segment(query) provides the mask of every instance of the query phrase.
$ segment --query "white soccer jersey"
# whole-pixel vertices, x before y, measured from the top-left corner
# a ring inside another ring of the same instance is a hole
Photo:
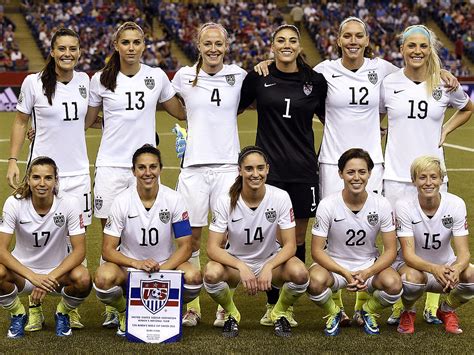
[[[72,196],[63,195],[62,197],[54,197],[53,205],[48,213],[42,217],[34,209],[31,199],[17,199],[11,196],[6,200],[3,211],[3,216],[0,220],[0,232],[11,234],[15,233],[16,237],[15,247],[11,254],[28,268],[44,270],[56,268],[68,255],[67,237],[85,233],[84,225],[81,212],[80,203]]]
[[[411,182],[410,167],[414,159],[423,155],[437,156],[444,162],[443,149],[438,147],[445,111],[449,105],[457,109],[464,108],[470,99],[460,86],[454,93],[448,93],[443,83],[433,91],[432,95],[428,97],[426,89],[426,82],[416,84],[405,76],[403,68],[385,78],[383,83],[381,97],[381,112],[386,111],[388,115],[388,135],[385,153],[385,166],[384,179],[405,182]]]
[[[29,161],[39,156],[47,156],[52,158],[59,167],[59,176],[71,176],[89,174],[89,164],[86,146],[84,124],[88,106],[89,84],[89,78],[86,73],[74,72],[72,80],[66,84],[57,81],[55,94],[52,99],[52,105],[49,105],[47,98],[43,92],[43,86],[40,73],[28,75],[23,82],[17,106],[17,110],[32,117],[32,125],[35,130],[35,140],[30,144]]]
[[[376,239],[379,232],[389,232],[395,230],[394,216],[392,208],[389,202],[381,195],[370,192],[368,192],[368,197],[363,207],[359,212],[355,213],[348,208],[343,200],[342,193],[338,192],[323,199],[319,204],[317,209],[315,221],[312,228],[312,232],[313,236],[327,238],[327,253],[332,257],[354,261],[365,261],[371,258],[375,258],[379,256],[379,252],[376,246]]]
[[[181,195],[172,189],[160,184],[158,194],[154,204],[148,212],[141,201],[135,185],[129,188],[116,197],[112,205],[111,214],[108,218],[104,229],[104,233],[114,237],[120,238],[120,252],[126,256],[138,260],[144,260],[149,258],[161,263],[169,259],[175,250],[174,242],[175,238],[191,235],[188,218],[188,213]]]
[[[455,255],[451,245],[451,237],[468,236],[467,215],[466,206],[463,200],[459,197],[450,193],[441,193],[441,202],[434,216],[430,218],[424,213],[420,206],[417,194],[406,198],[400,199],[396,202],[397,230],[397,235],[399,238],[408,237],[414,237],[415,245],[415,254],[428,262],[439,264],[445,264],[455,260]]]
[[[202,70],[199,72],[197,85],[193,88],[192,84],[195,78],[196,66],[181,68],[175,75],[172,82],[174,88],[184,99],[187,112],[187,125],[188,131],[186,151],[183,162],[184,167],[207,164],[236,164],[240,148],[237,123],[237,114],[242,84],[247,72],[235,65],[224,65],[223,69],[211,76]]]
[[[89,105],[95,107],[102,105],[104,116],[102,137],[95,166],[131,167],[131,160],[134,152],[145,144],[155,145],[155,115],[158,102],[162,103],[172,98],[175,92],[166,74],[159,68],[154,68],[141,64],[140,70],[131,78],[119,72],[117,76],[117,86],[113,92],[105,88],[100,82],[101,72],[96,73],[91,80],[91,85]]]
[[[339,157],[348,149],[357,147],[368,151],[374,163],[383,163],[383,157],[381,145],[379,105],[381,82],[387,75],[399,69],[383,59],[378,58],[372,59],[364,58],[364,64],[355,73],[342,65],[341,59],[324,61],[315,66],[314,70],[324,75],[328,84],[328,91],[326,101],[325,124],[319,159],[319,163],[337,164]]]
[[[209,229],[215,232],[222,233],[228,232],[228,246],[227,251],[232,255],[245,262],[265,260],[277,252],[280,247],[277,241],[277,226],[281,229],[287,229],[295,227],[293,208],[288,193],[285,191],[270,185],[265,185],[266,189],[265,196],[256,210],[249,209],[240,195],[234,211],[230,212],[230,198],[227,194],[220,197],[213,212],[213,217]]]

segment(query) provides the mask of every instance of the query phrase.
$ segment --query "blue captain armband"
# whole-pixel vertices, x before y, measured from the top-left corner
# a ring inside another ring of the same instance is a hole
[[[179,238],[184,236],[188,236],[192,234],[190,223],[188,219],[186,219],[172,224],[173,229],[175,236],[175,238]]]

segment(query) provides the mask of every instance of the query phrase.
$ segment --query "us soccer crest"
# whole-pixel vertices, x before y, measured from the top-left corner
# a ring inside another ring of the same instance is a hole
[[[305,94],[306,96],[307,94],[307,96],[311,94],[313,87],[313,86],[314,85],[310,84],[307,83],[303,85],[303,90]]]
[[[449,216],[444,216],[442,219],[442,223],[445,228],[450,229],[453,227],[453,217],[448,215]]]
[[[108,216],[105,226],[105,228],[110,228],[112,226],[113,218],[112,216]]]
[[[272,209],[270,209],[266,211],[265,214],[266,219],[271,223],[275,222],[276,218],[276,211]]]
[[[155,87],[155,82],[154,78],[148,77],[147,76],[144,80],[146,87],[151,90]]]
[[[441,99],[442,95],[442,91],[439,87],[435,89],[432,94],[433,98],[437,101],[439,101]]]
[[[161,310],[166,304],[169,298],[170,281],[164,280],[142,280],[140,290],[141,299],[144,306],[147,310],[153,314],[155,314]]]
[[[79,88],[79,92],[81,96],[85,99],[87,96],[87,92],[86,88],[82,85],[80,85]]]
[[[375,226],[378,222],[379,218],[377,213],[369,213],[367,216],[368,223],[372,226]]]
[[[23,101],[24,97],[23,92],[20,92],[19,96],[18,97],[18,101],[17,99],[18,104],[21,104]]]
[[[374,85],[376,84],[378,80],[378,76],[376,72],[374,71],[368,73],[368,78],[369,82],[373,84]]]
[[[235,75],[233,74],[229,74],[231,75],[225,75],[226,82],[230,85],[233,86],[235,83]]]
[[[167,210],[161,210],[159,213],[159,217],[161,221],[165,224],[167,224],[170,220],[170,212]]]
[[[53,216],[53,220],[56,225],[60,228],[65,225],[65,216],[60,213],[61,214],[56,214]]]
[[[317,216],[316,215],[314,221],[313,225],[313,229],[315,229],[319,230],[320,226],[319,221]]]
[[[98,210],[100,210],[102,208],[103,204],[103,200],[100,196],[96,196],[98,197],[95,197],[94,202],[94,207]]]

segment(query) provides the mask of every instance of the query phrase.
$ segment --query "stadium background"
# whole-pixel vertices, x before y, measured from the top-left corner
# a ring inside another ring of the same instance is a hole
[[[220,19],[230,31],[233,42],[228,62],[233,61],[248,69],[268,55],[268,39],[273,27],[283,21],[294,23],[291,11],[299,5],[282,1],[271,4],[240,3],[208,4],[184,4],[155,1],[120,2],[80,0],[74,3],[25,1],[4,1],[0,13],[0,176],[4,180],[0,185],[0,200],[2,204],[11,192],[5,180],[8,154],[10,128],[14,117],[14,111],[21,82],[27,73],[42,70],[51,32],[61,24],[74,27],[80,34],[83,54],[78,68],[92,73],[101,67],[110,53],[108,41],[115,25],[125,20],[135,20],[148,30],[147,51],[143,62],[162,67],[171,77],[178,66],[192,64],[196,54],[192,42],[196,27],[203,22]],[[222,338],[218,329],[212,327],[215,306],[208,296],[202,293],[203,320],[197,328],[184,328],[182,343],[158,346],[130,344],[116,337],[112,331],[101,328],[101,306],[92,294],[80,310],[86,329],[74,332],[74,337],[59,340],[54,334],[53,312],[57,299],[50,298],[45,302],[46,326],[42,332],[33,333],[18,341],[8,341],[4,336],[9,324],[7,312],[0,311],[0,352],[59,352],[65,343],[69,352],[110,352],[119,348],[121,352],[242,352],[285,352],[307,353],[332,352],[418,352],[471,353],[474,336],[474,307],[471,303],[460,309],[459,313],[464,334],[460,336],[446,335],[442,327],[426,325],[419,315],[414,336],[402,336],[383,323],[390,313],[385,310],[380,319],[383,334],[379,337],[368,337],[358,328],[345,329],[334,340],[323,337],[323,313],[304,296],[295,308],[296,317],[300,324],[290,340],[273,337],[271,328],[261,327],[257,322],[264,311],[265,297],[262,293],[255,297],[245,296],[239,288],[236,294],[236,303],[242,313],[241,335],[231,341]],[[312,65],[334,55],[334,35],[340,20],[350,14],[365,18],[370,25],[372,45],[377,54],[400,65],[395,35],[410,23],[424,23],[434,30],[443,42],[443,60],[445,67],[459,77],[464,89],[474,98],[472,77],[474,50],[473,6],[469,2],[453,1],[358,1],[328,2],[324,1],[301,5],[305,11],[302,27],[302,43],[308,62]],[[473,120],[448,137],[445,152],[450,181],[450,191],[463,197],[471,214],[467,221],[473,226],[474,191],[471,181],[474,169]],[[175,122],[161,110],[156,116],[165,167],[162,176],[162,183],[173,187],[177,179],[179,162],[174,153],[174,136],[170,131]],[[90,269],[96,270],[101,244],[101,230],[96,219],[88,231],[88,257]],[[239,116],[239,131],[242,146],[255,143],[256,115],[252,110]],[[100,130],[88,130],[87,137],[89,159],[93,165],[100,140]],[[318,149],[322,133],[322,126],[316,119],[313,126]],[[345,301],[348,311],[353,307],[354,297],[345,295]],[[22,56],[13,63],[11,53],[22,51]],[[28,149],[26,144],[20,158],[24,166]],[[459,60],[459,47],[464,50]],[[311,258],[308,250],[307,261]]]

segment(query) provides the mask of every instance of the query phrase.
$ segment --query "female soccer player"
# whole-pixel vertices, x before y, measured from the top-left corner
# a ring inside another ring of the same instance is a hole
[[[323,118],[327,87],[327,83],[323,76],[313,71],[304,61],[301,55],[300,36],[298,29],[290,25],[282,25],[276,29],[272,36],[272,50],[275,55],[275,63],[269,66],[270,75],[264,78],[253,72],[249,73],[243,83],[239,110],[244,110],[256,99],[258,118],[256,144],[267,152],[271,168],[268,179],[268,184],[281,188],[289,193],[294,209],[296,224],[295,230],[297,247],[296,257],[305,262],[305,238],[308,221],[314,214],[319,199],[318,192],[318,178],[317,155],[314,148],[314,137],[312,126],[314,113]],[[265,325],[272,325],[269,315],[277,297],[270,295],[266,314],[260,322]]]
[[[405,265],[398,269],[403,281],[403,292],[402,299],[404,308],[398,328],[399,333],[413,333],[416,314],[414,305],[416,301],[426,291],[441,293],[448,293],[446,300],[442,303],[437,312],[437,317],[443,321],[447,333],[458,334],[462,333],[455,310],[473,298],[474,294],[474,267],[470,262],[470,257],[466,207],[464,201],[458,196],[445,192],[440,192],[444,177],[446,173],[441,158],[433,156],[421,156],[413,161],[411,168],[411,179],[418,192],[398,200],[396,205],[397,225],[397,233],[402,249]],[[453,252],[452,243],[456,252]]]
[[[175,90],[184,101],[187,112],[187,124],[188,136],[177,188],[189,206],[190,221],[193,233],[193,255],[189,262],[200,269],[199,253],[202,228],[207,225],[209,209],[213,210],[218,196],[227,192],[238,174],[237,161],[240,148],[237,123],[237,112],[240,96],[240,92],[246,72],[238,66],[224,64],[224,58],[229,48],[228,32],[221,25],[214,23],[206,23],[199,29],[197,37],[197,47],[199,51],[199,58],[194,66],[181,68],[174,77],[172,83]],[[196,326],[201,317],[199,298],[188,304],[188,309],[183,318],[183,326]],[[224,326],[224,313],[217,311],[215,326]],[[212,133],[208,128],[212,126]]]
[[[30,163],[23,181],[5,203],[0,225],[0,305],[11,313],[11,323],[6,337],[17,338],[24,336],[24,330],[27,320],[26,311],[19,298],[18,294],[31,294],[30,308],[38,306],[48,292],[63,296],[56,309],[55,319],[56,323],[56,336],[67,336],[72,335],[68,313],[79,306],[91,291],[91,279],[88,270],[81,264],[85,258],[86,249],[85,232],[81,208],[78,200],[71,196],[58,194],[58,169],[54,161],[49,157],[39,156]],[[9,246],[14,233],[16,238],[14,250],[10,252]],[[68,254],[68,236],[73,250]]]
[[[97,269],[94,282],[97,297],[105,304],[114,307],[119,313],[119,326],[116,335],[125,336],[125,310],[126,304],[123,292],[127,278],[126,268],[130,267],[148,272],[155,272],[161,270],[182,270],[184,274],[184,286],[183,299],[186,303],[197,297],[202,286],[201,272],[187,261],[191,255],[191,230],[188,218],[188,213],[182,198],[178,193],[159,183],[159,177],[163,166],[159,150],[151,145],[144,145],[133,154],[132,163],[132,171],[137,183],[124,191],[114,200],[104,231],[102,255],[105,262]]]
[[[115,197],[133,183],[134,179],[130,169],[130,163],[133,153],[144,144],[155,144],[155,115],[157,103],[160,102],[165,110],[178,119],[185,119],[185,112],[175,93],[167,76],[160,68],[152,68],[139,62],[145,48],[145,42],[143,30],[136,24],[132,22],[125,22],[118,28],[113,37],[114,52],[104,68],[93,76],[91,80],[89,107],[86,119],[86,128],[93,124],[101,108],[103,112],[102,138],[97,157],[94,187],[94,198],[95,216],[102,219],[103,226],[109,213],[111,205]]]
[[[28,75],[23,82],[17,106],[17,112],[12,128],[10,142],[10,157],[8,163],[7,177],[9,185],[13,188],[17,186],[20,174],[17,162],[24,141],[30,118],[34,117],[32,122],[35,132],[35,138],[30,147],[28,162],[39,156],[50,156],[58,165],[61,182],[60,187],[60,193],[67,193],[80,200],[83,213],[83,221],[86,226],[91,224],[92,214],[91,189],[89,171],[89,162],[87,154],[84,126],[88,104],[89,86],[89,78],[87,74],[73,71],[81,54],[78,35],[70,29],[62,28],[56,31],[51,40],[51,51],[44,69],[38,73]],[[33,331],[41,329],[41,320],[43,316],[40,311],[41,307],[31,308],[26,331]],[[84,328],[76,310],[70,314],[71,328]]]
[[[385,195],[394,206],[397,199],[401,196],[413,194],[415,189],[411,182],[410,171],[410,164],[416,157],[427,154],[439,157],[444,165],[442,145],[448,134],[469,120],[473,110],[474,106],[460,86],[455,92],[448,92],[440,78],[440,61],[438,55],[440,44],[431,30],[421,25],[407,27],[401,36],[401,51],[405,63],[405,67],[385,78],[382,86],[381,101],[382,111],[387,111],[389,132],[385,154],[384,191]],[[431,308],[425,309],[424,317],[430,323],[441,323],[434,315],[439,297]],[[448,105],[458,109],[443,126],[445,113]],[[389,321],[391,323],[396,323],[401,308],[397,308]],[[447,184],[443,184],[440,189],[447,192]]]
[[[324,333],[330,337],[338,334],[342,312],[331,297],[333,291],[346,287],[349,291],[366,290],[373,295],[363,304],[362,311],[365,332],[369,334],[379,334],[379,329],[375,317],[383,308],[393,305],[401,295],[402,284],[399,275],[390,266],[395,259],[397,250],[393,212],[389,202],[385,198],[366,189],[374,164],[368,153],[360,148],[353,148],[343,153],[338,162],[339,174],[344,183],[344,189],[325,198],[319,203],[313,228],[312,255],[315,263],[310,267],[310,284],[308,288],[309,298],[329,314]],[[381,231],[384,249],[381,256],[376,246],[376,237]]]
[[[207,244],[208,255],[211,260],[206,266],[204,277],[204,286],[211,297],[224,308],[228,316],[223,329],[223,337],[234,337],[238,335],[238,324],[240,320],[240,314],[234,303],[230,288],[235,288],[240,281],[249,295],[254,295],[259,291],[271,290],[272,284],[282,288],[278,301],[271,313],[277,336],[287,337],[291,335],[291,328],[286,318],[286,311],[306,290],[308,283],[308,273],[303,263],[294,256],[296,248],[294,215],[289,195],[281,189],[265,184],[269,171],[268,158],[261,148],[253,146],[243,148],[238,158],[239,174],[227,195],[222,195],[218,200],[214,211]],[[227,249],[220,247],[227,237]]]

